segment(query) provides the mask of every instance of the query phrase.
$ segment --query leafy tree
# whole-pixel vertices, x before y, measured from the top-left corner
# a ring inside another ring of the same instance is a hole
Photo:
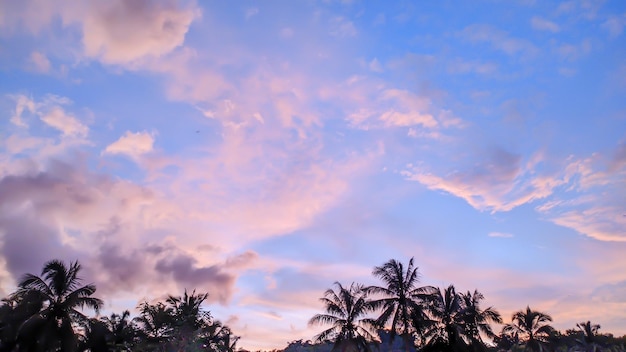
[[[376,321],[365,316],[376,308],[368,299],[366,290],[360,285],[354,283],[348,288],[343,287],[339,282],[335,282],[336,290],[329,289],[325,292],[324,297],[320,299],[324,304],[326,312],[325,314],[317,314],[310,319],[309,325],[332,325],[331,327],[323,331],[315,337],[317,342],[323,342],[327,340],[335,340],[333,349],[344,351],[349,350],[366,351],[370,351],[369,342],[376,340],[373,334]]]
[[[414,258],[410,258],[406,270],[401,262],[392,259],[382,265],[374,268],[373,275],[382,280],[385,286],[370,286],[366,289],[368,293],[382,295],[383,298],[373,301],[374,306],[383,310],[376,322],[379,327],[383,327],[391,321],[391,340],[399,333],[404,342],[405,348],[408,352],[410,346],[413,346],[413,333],[420,333],[430,325],[422,303],[425,298],[436,290],[434,287],[418,287],[419,279],[418,267],[414,265]]]
[[[538,351],[543,351],[544,347],[543,344],[545,344],[550,336],[551,333],[554,329],[547,323],[552,321],[552,318],[548,315],[544,313],[532,310],[528,306],[525,310],[519,311],[513,314],[512,319],[512,323],[504,325],[503,333],[509,333],[516,334],[525,345],[525,350]]]
[[[72,351],[76,350],[78,346],[78,337],[73,326],[88,326],[89,320],[79,309],[86,308],[91,308],[98,312],[103,303],[100,299],[91,296],[97,291],[95,285],[91,284],[81,286],[81,280],[78,276],[81,267],[76,261],[67,266],[62,261],[52,260],[45,264],[40,277],[32,274],[25,274],[18,284],[18,289],[13,298],[18,300],[27,298],[41,303],[41,309],[21,324],[17,337],[17,342],[21,349],[38,349]]]

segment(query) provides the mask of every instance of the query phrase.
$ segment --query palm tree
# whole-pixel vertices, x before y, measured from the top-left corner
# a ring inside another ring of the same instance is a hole
[[[134,318],[134,320],[139,326],[139,331],[144,343],[149,346],[156,346],[161,349],[165,349],[173,336],[175,319],[172,308],[167,306],[161,302],[154,304],[150,304],[147,302],[143,302],[138,307],[140,314],[138,317]]]
[[[512,323],[504,325],[503,333],[510,333],[519,335],[520,340],[525,342],[525,350],[538,351],[543,351],[543,347],[542,344],[545,343],[554,329],[547,323],[552,321],[552,318],[548,315],[544,313],[532,310],[527,306],[526,310],[519,311],[513,314],[512,319]]]
[[[593,324],[589,321],[583,322],[577,324],[576,326],[580,331],[584,337],[581,340],[577,339],[576,342],[587,351],[595,351],[598,346],[597,340],[598,330],[602,327],[598,324]]]
[[[360,351],[370,351],[369,342],[376,341],[373,332],[375,325],[375,320],[366,317],[366,315],[374,310],[373,303],[367,299],[367,291],[360,285],[352,283],[349,288],[343,287],[339,282],[335,282],[336,290],[328,289],[320,300],[324,303],[326,312],[325,314],[317,314],[310,319],[309,325],[331,324],[333,326],[319,333],[315,338],[317,342],[323,342],[333,339],[335,340],[333,350],[340,350],[344,352],[348,349]]]
[[[480,309],[480,303],[484,298],[483,294],[476,290],[472,294],[469,290],[466,294],[460,294],[461,303],[463,307],[459,316],[464,328],[464,334],[468,339],[474,350],[478,349],[485,350],[485,345],[481,337],[482,334],[492,339],[496,336],[491,327],[490,323],[502,323],[502,319],[499,313],[493,307],[489,307],[483,310]]]
[[[397,333],[402,337],[407,352],[413,344],[413,332],[421,333],[428,323],[422,302],[426,297],[434,292],[435,288],[430,286],[418,287],[419,278],[418,267],[414,265],[414,258],[410,258],[406,270],[401,262],[392,259],[382,265],[374,268],[373,275],[382,280],[386,287],[371,286],[366,289],[369,293],[381,295],[384,297],[373,302],[376,308],[382,308],[381,314],[377,320],[377,325],[383,328],[391,319],[391,329],[390,334],[392,341]]]
[[[202,343],[204,347],[211,351],[232,352],[236,350],[236,344],[240,337],[234,335],[228,326],[223,325],[219,320],[214,320],[209,312],[203,312],[201,321],[202,325],[198,333],[198,340]]]
[[[196,332],[202,327],[202,314],[201,305],[208,297],[208,293],[204,293],[196,294],[194,289],[190,296],[185,288],[184,295],[181,297],[169,296],[166,301],[172,309],[173,317],[174,317],[175,331],[174,336],[176,336],[180,345],[186,345],[195,342]]]
[[[130,312],[126,310],[120,315],[113,312],[110,316],[102,317],[101,319],[110,333],[110,343],[114,351],[125,351],[130,349],[134,344],[138,333],[137,328],[134,323],[130,318]]]
[[[77,261],[70,263],[69,268],[63,261],[53,260],[45,264],[40,277],[32,274],[26,274],[18,283],[18,290],[14,295],[19,298],[34,294],[42,304],[41,308],[38,313],[33,315],[20,326],[18,334],[18,342],[20,348],[55,349],[60,348],[64,351],[74,351],[77,347],[78,339],[74,329],[75,325],[87,326],[90,320],[78,310],[86,307],[95,310],[97,314],[103,303],[100,299],[91,296],[97,291],[95,285],[91,284],[81,286],[81,278],[77,277],[81,267]]]
[[[102,321],[95,318],[91,318],[88,325],[83,328],[83,334],[79,338],[79,351],[102,352],[116,351],[110,348],[109,342],[111,334],[106,324]]]
[[[429,308],[429,312],[431,316],[437,323],[428,333],[430,338],[428,344],[432,348],[437,345],[436,349],[451,350],[464,349],[465,345],[462,337],[464,333],[462,318],[463,303],[460,295],[456,293],[455,287],[451,285],[443,290],[439,289],[430,297]]]
[[[3,303],[0,307],[0,352],[8,352],[12,351],[17,343],[18,329],[23,323],[42,309],[43,305],[39,295],[34,292],[30,292],[23,295],[13,295],[3,299]]]

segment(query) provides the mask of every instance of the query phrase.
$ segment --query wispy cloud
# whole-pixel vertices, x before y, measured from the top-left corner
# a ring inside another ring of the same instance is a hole
[[[336,17],[330,20],[330,29],[329,33],[333,36],[341,38],[347,38],[357,36],[358,32],[353,22],[343,17]]]
[[[544,31],[548,31],[554,33],[558,33],[561,29],[559,25],[554,22],[548,20],[538,16],[533,16],[530,21],[532,28],[536,30]]]
[[[513,234],[501,232],[491,232],[487,234],[489,237],[502,238],[513,238],[514,236]]]
[[[493,49],[504,52],[508,55],[518,55],[527,58],[535,57],[540,50],[528,40],[512,37],[508,33],[488,25],[477,24],[468,26],[460,32],[460,36],[471,43],[489,43]]]

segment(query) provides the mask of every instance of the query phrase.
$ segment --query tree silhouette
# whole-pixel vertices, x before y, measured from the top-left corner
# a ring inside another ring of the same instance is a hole
[[[544,313],[532,310],[527,306],[526,310],[519,311],[513,314],[512,319],[512,323],[504,325],[503,333],[515,334],[525,345],[525,350],[538,351],[543,351],[543,344],[546,343],[551,333],[554,329],[547,323],[552,321],[552,318],[548,315]]]
[[[599,347],[597,335],[599,330],[602,327],[598,324],[593,324],[589,321],[583,322],[577,324],[576,326],[581,333],[583,338],[576,340],[577,344],[581,347],[586,351],[596,351]]]
[[[41,303],[41,309],[22,323],[18,331],[17,342],[21,349],[38,349],[72,351],[77,349],[79,341],[72,325],[88,326],[89,320],[79,309],[87,307],[98,312],[103,303],[100,299],[91,296],[97,291],[95,285],[91,284],[81,286],[81,280],[78,276],[81,267],[76,261],[67,266],[62,261],[52,260],[45,264],[40,277],[32,274],[25,274],[18,284],[18,290],[14,295],[16,299],[27,297],[37,300]]]
[[[382,265],[374,268],[373,275],[383,281],[384,287],[370,285],[367,289],[368,293],[381,294],[383,298],[373,301],[374,306],[383,310],[377,321],[377,326],[382,327],[391,321],[391,332],[390,336],[392,340],[397,334],[402,337],[406,352],[414,345],[413,333],[422,333],[426,327],[430,325],[422,303],[424,299],[435,291],[435,287],[418,287],[419,279],[418,267],[414,265],[414,258],[410,258],[406,270],[401,262],[392,259]]]
[[[339,282],[335,282],[336,290],[328,289],[320,300],[324,303],[326,314],[317,314],[310,319],[309,325],[332,325],[331,327],[323,331],[315,337],[317,342],[323,342],[327,340],[335,340],[333,350],[339,350],[344,351],[349,350],[366,351],[370,350],[369,343],[376,340],[373,334],[375,326],[375,322],[372,318],[367,318],[366,315],[374,310],[373,303],[367,299],[367,291],[360,285],[354,283],[348,288],[343,287]]]
[[[127,351],[135,345],[138,334],[138,330],[134,323],[130,318],[130,311],[124,310],[121,315],[113,313],[109,316],[102,317],[100,320],[104,323],[110,335],[109,342],[113,351]]]
[[[450,350],[452,351],[466,348],[462,338],[464,331],[462,316],[463,303],[460,296],[452,284],[443,290],[439,289],[432,295],[430,296],[429,313],[436,323],[428,332],[429,340],[428,345],[432,347],[437,345],[436,349]]]
[[[463,308],[457,318],[463,326],[463,332],[473,350],[486,350],[485,345],[480,334],[482,334],[490,338],[494,338],[496,336],[491,327],[490,323],[502,323],[502,319],[499,313],[493,307],[489,307],[483,310],[480,307],[480,302],[484,299],[484,295],[477,290],[472,293],[469,291],[465,294],[460,294],[461,303]]]

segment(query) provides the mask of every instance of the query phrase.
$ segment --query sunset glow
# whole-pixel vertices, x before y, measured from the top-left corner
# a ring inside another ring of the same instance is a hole
[[[405,261],[414,256],[423,284],[444,287],[454,284],[460,292],[478,289],[509,323],[512,313],[528,306],[550,313],[557,329],[569,329],[585,319],[602,325],[602,332],[626,335],[626,2],[620,0],[516,1],[196,1],[190,0],[94,1],[0,0],[0,298],[13,291],[20,274],[40,273],[43,263],[53,258],[82,262],[84,279],[97,285],[97,296],[105,301],[105,313],[134,309],[141,299],[157,299],[189,289],[209,293],[207,308],[241,337],[239,346],[250,350],[284,348],[289,341],[312,338],[320,331],[306,322],[323,308],[318,299],[334,282],[379,284],[371,270],[392,258]]]

